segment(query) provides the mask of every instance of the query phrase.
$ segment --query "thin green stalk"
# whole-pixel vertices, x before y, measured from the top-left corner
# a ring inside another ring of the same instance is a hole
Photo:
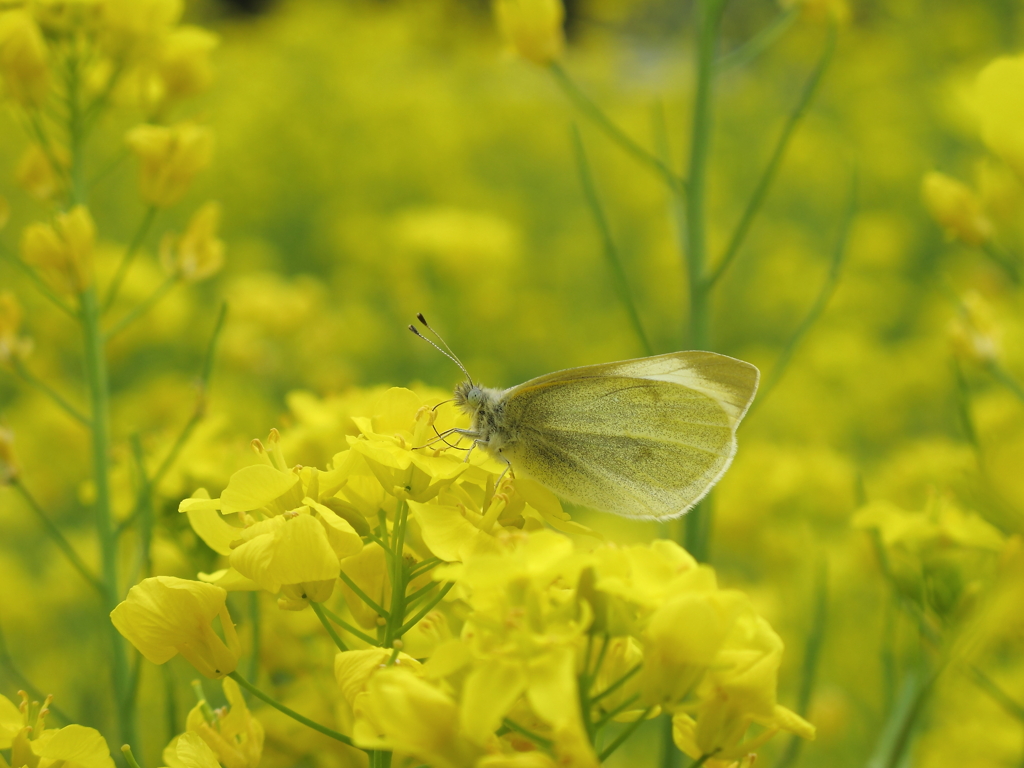
[[[717,68],[723,72],[728,70],[745,66],[759,57],[778,41],[792,25],[800,15],[800,10],[799,6],[794,6],[779,14],[766,26],[759,31],[749,40],[728,53],[721,56],[718,61]]]
[[[696,79],[692,109],[687,196],[684,201],[674,200],[677,210],[676,217],[683,241],[689,293],[688,347],[697,350],[707,349],[710,344],[710,293],[705,274],[707,241],[706,226],[706,185],[712,135],[715,64],[719,27],[726,0],[697,0],[695,7],[697,38],[695,49],[695,65]],[[684,517],[682,531],[686,548],[699,562],[707,562],[710,551],[710,539],[713,517],[712,496],[707,496]],[[662,727],[661,766],[671,768],[678,762],[669,718]]]
[[[987,694],[1009,714],[1019,720],[1024,721],[1024,705],[1017,701],[1008,694],[993,680],[977,666],[971,665],[966,667],[968,674],[978,687]]]
[[[595,724],[595,729],[600,729],[617,716],[631,707],[639,700],[639,694],[635,694],[615,708],[605,713]]]
[[[54,389],[30,372],[19,357],[13,357],[11,361],[14,372],[28,384],[44,394],[68,415],[87,428],[91,427],[91,422],[89,418],[74,406]]]
[[[151,309],[177,284],[179,279],[177,275],[169,275],[153,293],[130,311],[106,331],[105,337],[107,341],[123,330],[136,320],[143,316]]]
[[[643,723],[653,708],[649,707],[639,716],[637,720],[629,724],[600,754],[598,758],[599,762],[603,762],[615,752]]]
[[[327,617],[334,623],[349,633],[374,646],[379,646],[379,640],[371,637],[352,625],[345,621],[325,606],[321,604],[321,608]]]
[[[680,195],[686,195],[688,184],[658,158],[638,144],[620,129],[574,82],[563,67],[557,62],[550,62],[549,68],[558,84],[569,99],[579,111],[599,128],[615,143],[633,157],[659,174],[670,188]]]
[[[717,265],[706,278],[709,284],[714,285],[722,276],[734,260],[767,196],[795,130],[807,111],[817,91],[824,74],[830,64],[835,50],[837,34],[836,25],[830,25],[824,50],[786,122],[767,165],[764,170],[725,250]]]
[[[822,560],[819,566],[815,588],[814,612],[803,659],[801,680],[796,712],[803,717],[807,716],[815,684],[827,624],[828,602],[828,570],[827,561]],[[794,735],[790,739],[784,752],[775,768],[788,768],[797,762],[804,739]]]
[[[136,432],[130,436],[130,444],[137,474],[139,486],[137,492],[136,507],[139,511],[138,519],[139,523],[138,532],[139,539],[137,573],[141,573],[143,577],[149,576],[152,568],[151,550],[155,515],[153,507],[153,487],[145,466],[145,460],[140,438]]]
[[[601,237],[604,255],[611,273],[613,285],[625,310],[645,354],[649,356],[655,354],[644,330],[638,309],[632,295],[627,275],[616,246],[594,182],[582,138],[577,126],[572,126],[572,137],[578,171],[585,198]]]
[[[518,734],[531,741],[544,751],[551,752],[554,743],[550,740],[537,734],[508,718],[503,718],[503,726],[509,730]]]
[[[440,586],[440,582],[432,582],[421,588],[415,592],[407,596],[406,601],[406,607],[411,608],[417,602],[435,589]],[[411,577],[408,581],[412,581]]]
[[[164,741],[168,742],[181,731],[178,721],[176,682],[172,666],[167,664],[161,666],[164,683],[164,714],[167,731]]]
[[[703,765],[716,754],[717,750],[710,753],[706,753],[689,765],[688,768],[699,768]]]
[[[620,678],[610,685],[602,692],[592,697],[591,703],[595,704],[603,698],[615,692],[630,679],[638,673],[642,667],[642,663],[638,663]]]
[[[13,659],[8,648],[4,632],[0,628],[0,666],[5,667],[9,676],[18,687],[26,691],[32,698],[42,702],[46,697],[19,669]],[[69,724],[77,721],[51,702],[48,708],[55,718],[65,724]]]
[[[95,523],[100,544],[102,581],[104,585],[106,613],[112,611],[120,601],[117,540],[112,518],[109,467],[110,434],[109,427],[109,387],[97,292],[95,286],[90,286],[81,296],[86,378],[91,401],[92,450],[94,463],[93,478],[95,489]],[[134,714],[128,698],[130,680],[126,651],[122,637],[112,623],[107,621],[112,655],[112,678],[122,742],[134,741]]]
[[[370,597],[342,570],[339,575],[342,581],[370,608],[387,621],[390,615],[388,611],[386,610]]]
[[[105,588],[98,578],[87,566],[53,521],[48,516],[31,493],[18,478],[14,478],[11,484],[21,495],[28,506],[35,514],[56,545],[63,553],[71,564],[79,573],[85,581],[102,595]]]
[[[1019,260],[1016,256],[1008,252],[992,240],[986,240],[980,247],[983,252],[996,264],[1006,272],[1014,284],[1019,284],[1021,281],[1021,272]]]
[[[141,222],[127,248],[110,283],[103,305],[103,312],[108,311],[116,300],[119,291],[134,258],[141,247],[154,221],[158,211],[157,206],[149,206],[146,211]]]
[[[242,687],[261,700],[284,714],[314,730],[319,732],[331,738],[351,746],[355,746],[350,737],[313,721],[294,711],[257,688],[235,671],[228,675]]]
[[[328,619],[322,606],[314,601],[310,601],[310,606],[320,621],[327,633],[340,651],[345,651],[349,650]]]
[[[152,485],[155,490],[163,478],[173,465],[192,432],[205,415],[208,394],[217,347],[227,316],[228,306],[225,301],[220,306],[202,364],[197,382],[197,402],[193,413],[179,434],[167,455],[152,477]]]
[[[129,767],[130,768],[140,768],[140,767],[133,754],[130,745],[126,744],[121,746],[121,751]]]
[[[997,381],[1007,388],[1022,402],[1024,402],[1024,387],[997,361],[991,361],[987,367],[990,374]]]
[[[399,502],[395,515],[391,539],[390,579],[392,588],[390,614],[385,628],[383,645],[387,648],[392,647],[395,640],[402,636],[401,623],[405,616],[407,601],[407,571],[404,556],[404,547],[405,535],[408,523],[408,504],[404,500]],[[386,519],[382,517],[382,526],[386,526]],[[386,535],[386,530],[382,530],[382,535]]]
[[[914,731],[942,667],[922,677],[908,677],[894,709],[891,713],[884,729],[876,752],[868,762],[868,768],[898,768],[912,739]]]
[[[751,410],[761,407],[785,373],[799,344],[822,314],[837,287],[845,260],[850,231],[857,212],[857,175],[854,173],[845,214],[840,226],[840,231],[833,250],[828,273],[811,308],[784,346],[776,363],[760,387],[759,396],[752,406]]]
[[[443,600],[443,599],[454,586],[454,582],[450,582],[445,585],[438,594],[419,610],[415,615],[399,628],[395,635],[396,638],[400,638],[411,629]]]
[[[442,562],[440,558],[432,557],[418,563],[410,572],[410,581],[414,580],[424,573]]]
[[[55,306],[74,320],[78,321],[78,314],[75,309],[56,294],[33,267],[5,248],[0,248],[0,254],[7,256],[8,260],[19,268],[34,284],[39,292]]]

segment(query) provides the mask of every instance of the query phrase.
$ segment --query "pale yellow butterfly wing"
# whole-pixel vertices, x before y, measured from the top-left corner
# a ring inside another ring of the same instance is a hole
[[[742,361],[708,352],[682,352],[654,357],[571,369],[542,376],[506,391],[504,398],[504,418],[512,439],[501,450],[515,471],[529,475],[566,499],[589,507],[630,517],[663,519],[680,516],[700,500],[728,468],[736,449],[735,430],[753,399],[758,380],[758,369]]]

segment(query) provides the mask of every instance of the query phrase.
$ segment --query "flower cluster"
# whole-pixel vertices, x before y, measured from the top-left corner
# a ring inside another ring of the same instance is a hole
[[[741,592],[718,588],[714,573],[668,540],[631,548],[606,544],[567,516],[551,493],[522,477],[501,479],[504,467],[478,450],[466,461],[437,436],[458,423],[434,398],[424,401],[408,389],[390,389],[351,423],[356,431],[326,469],[288,465],[277,431],[253,445],[261,461],[234,473],[216,500],[202,489],[180,504],[197,536],[226,560],[223,570],[200,574],[197,581],[155,577],[144,580],[111,615],[116,626],[149,660],[161,664],[180,652],[206,676],[244,681],[237,671],[240,649],[224,603],[228,591],[259,590],[277,595],[283,611],[313,610],[339,648],[334,665],[338,704],[347,710],[351,742],[370,752],[395,752],[437,767],[514,765],[524,751],[532,754],[530,765],[597,766],[615,747],[604,743],[610,725],[626,733],[659,714],[671,717],[677,746],[691,757],[724,766],[743,759],[781,729],[812,739],[814,727],[776,701],[776,687],[783,643]]]

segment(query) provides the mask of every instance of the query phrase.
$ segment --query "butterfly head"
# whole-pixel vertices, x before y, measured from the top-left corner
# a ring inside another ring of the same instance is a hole
[[[476,384],[469,380],[465,380],[455,387],[454,394],[454,401],[456,406],[469,415],[473,415],[479,411],[487,399],[487,395],[484,388]]]

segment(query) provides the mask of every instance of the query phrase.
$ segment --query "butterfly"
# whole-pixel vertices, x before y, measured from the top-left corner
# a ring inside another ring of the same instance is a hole
[[[702,499],[727,470],[736,451],[736,430],[755,396],[760,371],[747,362],[711,352],[687,351],[567,369],[544,375],[505,390],[480,386],[421,314],[417,319],[444,344],[444,350],[410,325],[410,329],[455,362],[467,377],[454,391],[454,404],[472,418],[470,429],[452,429],[438,435],[443,440],[452,435],[473,440],[470,451],[478,447],[572,503],[632,518],[662,520],[681,516]]]

